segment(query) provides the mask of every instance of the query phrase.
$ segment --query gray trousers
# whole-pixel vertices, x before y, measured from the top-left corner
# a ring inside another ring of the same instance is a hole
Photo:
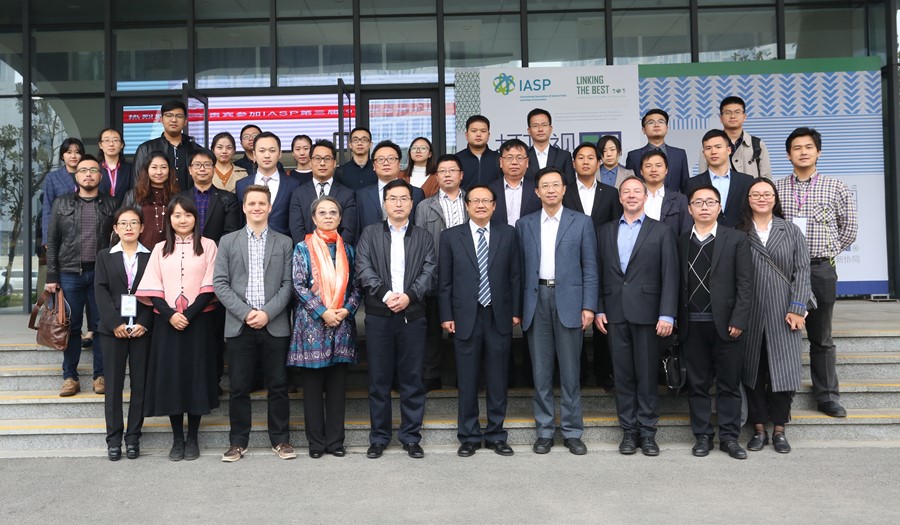
[[[553,438],[555,433],[555,406],[553,390],[553,381],[555,361],[559,362],[561,401],[561,410],[560,419],[561,431],[564,438],[581,438],[584,428],[582,413],[580,381],[580,357],[583,339],[583,331],[579,328],[566,328],[561,323],[558,316],[554,287],[539,286],[537,303],[533,321],[528,331],[527,336],[533,369],[534,393],[534,411],[538,438]]]

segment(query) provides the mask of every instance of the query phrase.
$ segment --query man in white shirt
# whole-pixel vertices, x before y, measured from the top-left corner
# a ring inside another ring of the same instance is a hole
[[[647,216],[670,226],[676,235],[690,228],[692,223],[687,207],[687,198],[681,193],[666,187],[665,183],[668,172],[668,161],[666,155],[658,150],[650,150],[643,155],[640,162],[641,174],[647,186],[647,200],[643,210]]]
[[[255,137],[253,145],[257,169],[254,176],[241,179],[236,184],[236,193],[239,199],[243,199],[243,194],[246,188],[251,185],[260,185],[265,186],[270,190],[272,201],[272,209],[269,219],[269,228],[282,234],[290,236],[289,211],[291,194],[299,185],[299,181],[295,178],[283,176],[278,169],[278,165],[281,154],[281,142],[278,136],[270,132],[262,132]]]
[[[540,201],[536,194],[533,178],[529,178],[525,176],[530,164],[527,152],[528,148],[526,144],[518,139],[510,139],[502,144],[499,151],[500,157],[500,166],[503,176],[489,184],[497,196],[496,210],[493,216],[496,221],[505,220],[510,226],[514,226],[519,218],[540,209]]]
[[[533,180],[536,172],[548,166],[561,170],[567,180],[571,180],[575,176],[572,164],[572,156],[568,150],[549,144],[553,133],[552,118],[549,112],[540,108],[535,108],[528,113],[527,120],[527,132],[532,142],[532,146],[527,151],[529,162],[526,177]]]

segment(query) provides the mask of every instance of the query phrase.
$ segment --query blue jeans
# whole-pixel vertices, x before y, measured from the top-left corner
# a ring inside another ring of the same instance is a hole
[[[94,288],[94,270],[80,273],[60,273],[59,283],[63,290],[65,298],[71,309],[71,315],[70,334],[67,347],[64,352],[63,367],[63,379],[78,379],[78,367],[82,351],[81,344],[82,340],[81,335],[85,306],[89,308],[88,330],[96,331],[99,317]],[[93,378],[104,376],[103,365],[103,359],[100,338],[95,336],[93,340]]]

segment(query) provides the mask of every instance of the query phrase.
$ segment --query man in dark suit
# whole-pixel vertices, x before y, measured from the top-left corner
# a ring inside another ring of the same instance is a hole
[[[500,178],[499,153],[488,147],[490,136],[490,121],[482,115],[473,115],[467,119],[465,136],[467,141],[467,148],[456,152],[463,165],[463,170],[466,175],[460,187],[465,191],[476,185],[487,184]]]
[[[627,156],[625,167],[638,175],[641,171],[641,160],[645,153],[656,150],[662,151],[668,159],[669,175],[666,181],[666,190],[684,192],[690,173],[685,150],[666,144],[665,140],[668,130],[669,115],[663,109],[649,109],[642,118],[642,124],[643,132],[648,139],[648,144],[641,148],[630,151]]]
[[[588,451],[581,439],[583,428],[580,382],[580,359],[584,331],[593,321],[598,295],[597,252],[595,233],[589,217],[562,207],[563,195],[566,189],[562,174],[554,168],[546,168],[536,173],[535,182],[543,209],[519,220],[516,228],[523,255],[523,309],[522,326],[526,332],[533,365],[534,403],[537,437],[533,447],[534,453],[547,454],[554,444],[553,438],[556,431],[553,386],[554,364],[559,363],[561,402],[560,424],[565,446],[574,454],[583,455]]]
[[[311,206],[314,201],[323,196],[329,196],[335,198],[341,206],[341,222],[338,230],[345,244],[354,245],[356,241],[356,234],[358,225],[356,199],[354,192],[336,181],[334,177],[337,154],[334,142],[321,139],[316,141],[311,151],[312,173],[312,180],[299,186],[291,195],[289,216],[291,236],[295,244],[304,240],[306,235],[314,231],[316,227],[312,221]]]
[[[527,120],[527,132],[531,139],[533,145],[526,150],[530,162],[525,177],[533,180],[537,171],[545,167],[553,167],[561,170],[568,182],[575,176],[572,163],[572,156],[569,151],[550,144],[553,129],[551,116],[549,112],[540,108],[535,108],[528,113]]]
[[[620,453],[628,455],[635,453],[639,444],[644,455],[657,456],[660,452],[655,440],[658,410],[657,373],[661,338],[671,336],[678,305],[678,262],[675,236],[669,227],[646,216],[643,210],[648,190],[640,179],[633,177],[623,181],[619,190],[624,212],[620,220],[605,224],[598,233],[600,260],[600,298],[595,325],[602,333],[608,333],[614,372],[617,413],[624,435],[619,447]]]
[[[371,184],[356,191],[356,198],[359,223],[358,232],[370,225],[383,222],[387,217],[383,203],[383,189],[390,182],[400,177],[400,162],[402,155],[400,147],[391,141],[383,141],[376,145],[373,151],[373,158],[377,180],[376,184]],[[421,189],[413,187],[413,207],[411,217],[414,218],[417,207],[424,197]]]
[[[472,456],[485,440],[485,446],[504,456],[513,455],[513,450],[507,443],[508,434],[503,428],[507,405],[508,366],[513,327],[521,322],[520,254],[515,229],[504,223],[490,221],[495,208],[496,196],[490,188],[482,185],[473,187],[465,196],[469,219],[466,223],[445,230],[440,239],[439,286],[440,316],[442,327],[453,335],[457,364],[457,383],[459,395],[458,420],[459,457]],[[479,423],[478,390],[482,373],[486,389],[487,427],[482,431]]]
[[[349,137],[349,148],[352,154],[352,158],[336,170],[335,177],[337,182],[355,191],[375,183],[376,177],[374,167],[369,155],[372,142],[372,135],[368,128],[359,126],[351,130]]]
[[[236,197],[242,202],[244,189],[251,185],[260,185],[267,186],[271,192],[272,202],[272,209],[268,220],[269,227],[281,234],[290,236],[289,211],[291,196],[294,190],[299,186],[299,182],[294,178],[282,176],[277,167],[281,152],[281,142],[278,136],[270,132],[264,132],[257,135],[254,140],[253,145],[257,169],[254,175],[243,178],[236,183]]]
[[[492,220],[504,222],[514,227],[519,218],[541,209],[541,203],[535,192],[534,179],[525,177],[530,162],[527,153],[527,145],[519,139],[510,139],[502,144],[499,151],[502,177],[488,184],[497,196],[497,205]]]
[[[198,211],[201,235],[214,241],[217,245],[223,235],[238,230],[240,223],[240,212],[235,195],[230,192],[218,189],[212,185],[215,162],[214,154],[208,150],[202,149],[196,151],[188,162],[188,171],[193,181],[193,187],[185,191],[181,192],[181,196],[191,199],[197,205]]]
[[[683,344],[689,394],[691,426],[697,441],[691,452],[698,457],[708,456],[715,431],[711,423],[712,407],[709,390],[715,377],[716,385],[716,417],[719,428],[720,449],[736,459],[747,459],[747,453],[738,443],[741,428],[741,378],[744,356],[742,334],[748,327],[753,294],[753,265],[748,237],[745,233],[718,224],[720,209],[720,193],[712,185],[696,188],[690,195],[690,212],[694,222],[692,230],[679,238],[679,260],[681,267],[681,287],[679,317],[679,337]]]
[[[644,212],[651,218],[668,225],[673,231],[677,235],[689,229],[691,225],[691,219],[688,212],[687,199],[681,192],[669,189],[664,182],[668,180],[668,161],[666,155],[658,150],[651,150],[644,154],[641,161],[641,172],[648,191],[647,199]]]
[[[575,149],[574,169],[577,175],[574,181],[569,183],[562,202],[565,207],[590,216],[596,232],[604,224],[616,219],[622,215],[622,209],[616,188],[601,183],[597,174],[599,163],[597,147],[593,143],[584,142]],[[595,329],[592,337],[593,357],[593,370],[599,385],[608,390],[613,387],[612,367],[606,335]],[[588,365],[586,352],[582,352],[582,380],[587,376]]]
[[[743,203],[754,181],[751,176],[731,169],[730,154],[731,148],[728,136],[723,130],[715,129],[706,133],[702,140],[703,154],[709,169],[689,180],[687,187],[687,194],[702,186],[714,186],[723,197],[721,205],[721,213],[718,218],[719,224],[730,227],[735,227],[740,218]]]

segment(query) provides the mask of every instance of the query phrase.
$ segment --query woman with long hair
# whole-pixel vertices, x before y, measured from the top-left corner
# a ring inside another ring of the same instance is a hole
[[[287,365],[302,368],[305,428],[310,457],[319,458],[326,452],[339,457],[346,455],[344,444],[344,410],[347,366],[357,360],[355,314],[360,302],[360,291],[355,278],[355,253],[352,246],[344,244],[337,230],[341,220],[341,206],[333,197],[324,196],[311,203],[311,213],[316,229],[295,246],[293,260],[293,284],[297,305],[295,310],[294,325]]]
[[[415,138],[411,143],[408,150],[408,156],[409,160],[402,176],[410,184],[423,190],[426,198],[435,195],[439,189],[436,178],[433,176],[436,168],[434,161],[432,144],[428,138],[419,136]]]
[[[217,188],[235,193],[235,186],[236,182],[248,176],[247,171],[243,168],[234,164],[233,159],[236,149],[236,143],[234,138],[229,132],[222,132],[215,135],[210,144],[210,148],[216,158],[214,170],[215,175],[212,180],[213,185]]]
[[[139,167],[138,175],[134,188],[128,191],[123,200],[122,207],[133,207],[141,210],[144,226],[139,238],[140,243],[147,247],[152,247],[165,239],[165,232],[168,222],[166,218],[166,208],[171,198],[178,194],[180,190],[178,185],[176,173],[165,153],[160,151],[154,151],[149,154],[143,165]]]
[[[296,136],[292,139],[291,148],[292,156],[297,164],[295,168],[286,174],[292,178],[296,177],[301,184],[305,183],[312,180],[312,163],[311,159],[312,139],[306,135],[301,134]]]
[[[766,426],[771,420],[773,426],[772,444],[776,452],[787,453],[792,451],[785,434],[785,425],[789,422],[793,395],[800,386],[802,370],[801,354],[803,350],[802,333],[811,292],[809,258],[806,239],[800,228],[785,219],[776,187],[769,179],[758,178],[750,188],[743,204],[742,215],[737,227],[749,235],[755,272],[754,287],[754,302],[748,326],[754,327],[745,336],[743,382],[746,388],[748,407],[748,422],[754,424],[754,434],[747,446],[748,450],[758,451],[770,442]]]
[[[155,312],[147,379],[144,410],[146,416],[169,416],[173,434],[173,444],[168,458],[173,461],[192,460],[199,458],[198,433],[201,417],[218,406],[217,345],[211,343],[222,336],[215,333],[213,274],[217,248],[213,240],[200,237],[196,206],[190,198],[176,195],[169,204],[166,215],[165,240],[154,246],[147,268],[136,294],[143,302],[152,304]],[[183,425],[184,413],[188,414],[188,432],[185,440]]]

